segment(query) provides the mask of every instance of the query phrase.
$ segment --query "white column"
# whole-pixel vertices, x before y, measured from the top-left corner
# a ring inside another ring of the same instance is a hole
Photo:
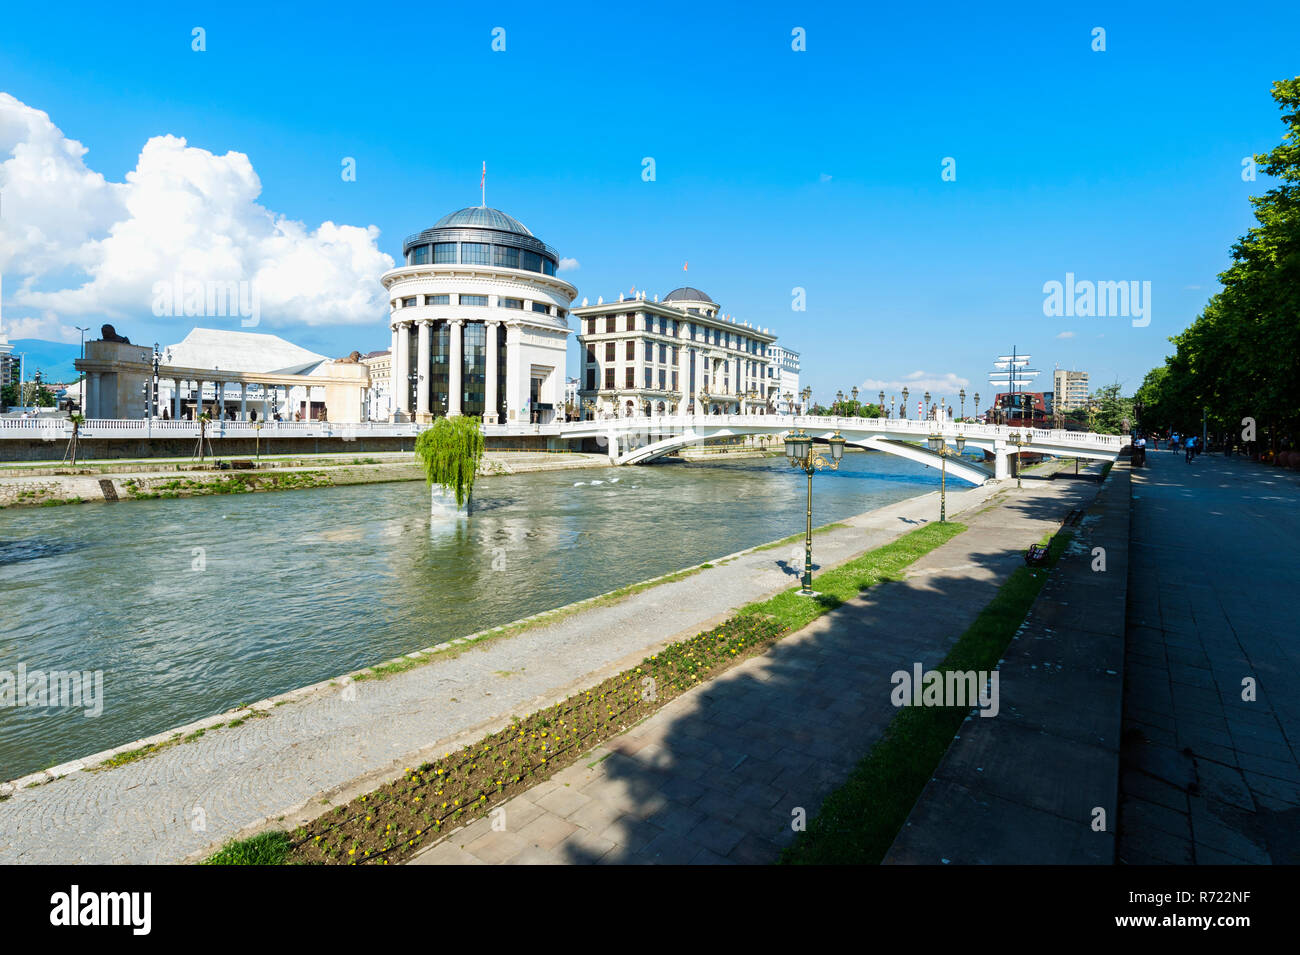
[[[270,409],[269,386],[264,383],[262,385],[262,404],[261,421],[264,423],[270,419]]]
[[[395,408],[405,416],[409,418],[411,410],[410,403],[409,382],[410,366],[409,343],[409,335],[407,326],[403,323],[399,323],[397,331],[397,348],[395,382]]]
[[[430,401],[431,321],[422,319],[418,324],[418,361],[416,370],[417,378],[417,413],[422,421],[429,416],[430,409]]]
[[[389,416],[391,420],[398,408],[397,403],[399,365],[398,360],[398,331],[396,326],[392,326],[390,354],[390,385]]]
[[[240,401],[239,420],[243,421],[247,421],[247,382],[240,382]]]
[[[174,378],[174,388],[172,418],[174,420],[180,419],[182,406],[182,394],[183,380],[179,378]]]
[[[99,418],[100,382],[100,373],[92,372],[86,376],[85,418]]]
[[[462,405],[463,385],[462,381],[463,359],[463,329],[464,321],[460,319],[455,319],[450,322],[451,330],[449,382],[449,398],[448,417],[462,414]]]
[[[196,408],[194,414],[194,418],[197,422],[198,417],[203,411],[203,387],[205,383],[202,379],[195,381],[196,387]]]
[[[497,359],[499,322],[489,320],[486,324],[486,358],[485,405],[484,422],[496,422],[498,413],[498,363]]]
[[[530,382],[528,374],[522,367],[522,329],[520,325],[507,323],[506,328],[507,370],[506,390],[507,423],[512,420],[526,422],[529,418],[523,408],[530,391]]]

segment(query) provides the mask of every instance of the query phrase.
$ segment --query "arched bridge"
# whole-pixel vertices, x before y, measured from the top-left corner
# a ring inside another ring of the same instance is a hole
[[[928,449],[928,438],[938,432],[954,450],[956,436],[964,435],[967,448],[992,453],[992,467],[968,457],[948,456],[947,469],[953,475],[976,485],[1010,476],[1009,458],[1023,451],[1065,457],[1114,461],[1128,441],[1124,436],[945,421],[791,415],[682,415],[647,417],[616,417],[560,424],[560,437],[571,440],[590,438],[606,443],[611,461],[618,465],[643,463],[688,446],[715,438],[765,434],[780,435],[799,428],[821,442],[839,432],[849,445],[888,452],[938,469],[941,456]]]

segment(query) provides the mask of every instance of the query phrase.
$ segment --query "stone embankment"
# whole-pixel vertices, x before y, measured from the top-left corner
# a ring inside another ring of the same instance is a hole
[[[217,469],[211,461],[204,463],[191,460],[147,461],[109,464],[93,463],[86,466],[26,466],[0,469],[0,508],[184,497],[417,480],[423,480],[423,472],[409,453],[379,454],[362,457],[327,456],[317,459],[308,456],[262,461],[252,469]],[[575,453],[517,452],[486,452],[478,472],[482,476],[506,475],[539,471],[610,466],[607,456]]]

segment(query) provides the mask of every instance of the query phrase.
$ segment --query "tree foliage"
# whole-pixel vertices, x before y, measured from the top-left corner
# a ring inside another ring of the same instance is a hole
[[[436,484],[455,493],[457,507],[463,506],[470,497],[480,461],[484,451],[484,437],[479,419],[468,416],[440,417],[434,424],[419,435],[415,444],[415,452],[421,463],[429,484]]]
[[[1211,430],[1232,432],[1241,428],[1242,418],[1254,418],[1275,444],[1282,436],[1294,440],[1300,420],[1300,77],[1273,83],[1272,94],[1282,112],[1286,131],[1279,147],[1254,157],[1261,170],[1279,182],[1262,196],[1250,197],[1257,223],[1231,249],[1232,263],[1219,277],[1222,287],[1188,329],[1170,339],[1176,350],[1164,366],[1150,371],[1135,396],[1140,405],[1140,422],[1145,428],[1200,431],[1203,412]]]

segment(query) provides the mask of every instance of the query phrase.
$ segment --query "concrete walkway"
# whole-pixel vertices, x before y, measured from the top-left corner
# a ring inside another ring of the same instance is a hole
[[[746,553],[688,577],[648,589],[616,602],[597,602],[580,611],[514,635],[489,640],[460,654],[440,654],[426,665],[380,680],[367,680],[343,687],[329,683],[287,695],[288,705],[258,704],[262,717],[217,730],[108,771],[78,771],[38,786],[20,788],[0,804],[0,863],[166,863],[204,854],[213,846],[281,817],[290,826],[322,811],[328,800],[344,801],[400,774],[403,768],[468,743],[507,724],[510,716],[530,713],[636,663],[668,642],[695,634],[728,617],[736,608],[791,587],[801,568],[789,565],[794,546]],[[938,494],[927,494],[848,520],[848,526],[817,535],[814,547],[817,562],[829,568],[937,517]],[[950,514],[986,501],[998,488],[987,486],[949,494]],[[215,718],[180,729],[187,736]],[[904,634],[912,624],[901,620],[896,624]]]
[[[1188,465],[1180,452],[1148,452],[1148,468],[1134,470],[1132,539],[1118,855],[1121,863],[1300,863],[1300,632],[1289,599],[1300,593],[1300,478],[1295,473],[1234,458],[1204,455]],[[1255,681],[1255,700],[1242,699],[1246,679]]]
[[[475,821],[415,857],[412,864],[549,863],[769,863],[794,836],[792,822],[801,812],[811,819],[897,712],[890,701],[890,674],[920,661],[927,668],[937,664],[1023,559],[1024,549],[1057,526],[1068,509],[1083,506],[1098,490],[1093,483],[1034,479],[1020,492],[1010,483],[1001,505],[960,518],[971,529],[912,564],[904,582],[882,584],[716,679],[673,700],[652,717],[504,805],[504,829],[490,817]]]

